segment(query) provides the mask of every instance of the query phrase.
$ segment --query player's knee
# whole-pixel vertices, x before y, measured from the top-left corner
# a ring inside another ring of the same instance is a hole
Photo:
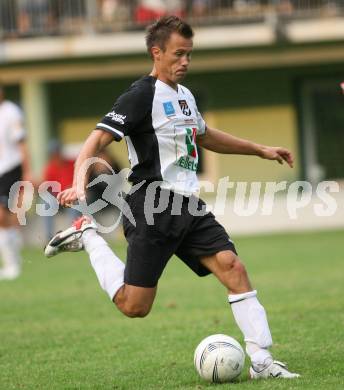
[[[237,273],[235,274],[242,275],[246,275],[246,269],[243,263],[238,259],[236,259],[235,263],[234,261],[233,270]]]
[[[151,307],[147,305],[133,304],[126,304],[122,309],[123,314],[131,318],[137,318],[137,317],[141,318],[145,317],[149,314]]]
[[[246,272],[245,266],[242,264],[238,257],[234,252],[230,251],[226,251],[224,252],[220,252],[217,257],[217,259],[221,267],[222,268],[226,271],[234,272],[240,274],[245,274]]]

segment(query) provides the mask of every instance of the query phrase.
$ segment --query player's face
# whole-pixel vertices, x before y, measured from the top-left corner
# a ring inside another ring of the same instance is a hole
[[[154,57],[154,63],[158,74],[158,78],[165,82],[173,87],[186,76],[190,62],[193,46],[193,42],[191,38],[185,38],[177,33],[172,33],[169,39],[166,43],[164,49],[159,48]]]

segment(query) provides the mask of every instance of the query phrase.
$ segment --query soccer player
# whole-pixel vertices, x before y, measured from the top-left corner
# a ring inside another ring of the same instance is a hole
[[[132,223],[127,217],[123,218],[124,233],[128,242],[127,260],[125,265],[96,232],[97,226],[89,217],[83,216],[68,229],[55,235],[46,247],[45,253],[49,258],[63,251],[74,251],[83,249],[87,252],[100,284],[121,312],[130,317],[145,317],[151,309],[157,290],[158,281],[170,257],[175,254],[200,277],[212,272],[228,290],[228,299],[235,319],[244,336],[247,353],[251,360],[250,377],[255,378],[294,378],[300,375],[289,372],[284,364],[274,361],[269,351],[272,341],[265,310],[258,300],[256,291],[252,287],[245,268],[238,256],[234,245],[227,233],[211,213],[197,213],[205,204],[193,194],[199,189],[196,173],[198,158],[196,145],[218,153],[252,155],[293,166],[293,157],[289,151],[281,147],[269,147],[238,138],[206,125],[198,110],[193,94],[179,82],[186,76],[190,63],[193,46],[193,32],[190,26],[176,16],[169,16],[161,19],[149,27],[146,38],[147,49],[153,61],[153,68],[150,74],[133,83],[129,89],[118,98],[112,109],[96,126],[87,139],[76,161],[73,187],[58,194],[60,205],[68,205],[85,198],[85,189],[77,183],[84,163],[114,140],[119,141],[125,137],[131,164],[129,180],[137,188],[125,197],[136,223]],[[162,197],[166,203],[159,213],[154,214],[154,224],[146,219],[147,204],[159,210]],[[180,205],[179,213],[172,212],[176,203]],[[139,182],[142,186],[137,190]],[[152,196],[152,188],[156,189]]]
[[[21,271],[21,257],[20,253],[21,239],[14,217],[8,209],[10,187],[16,182],[23,179],[29,181],[31,177],[27,149],[25,141],[25,133],[23,123],[22,113],[19,107],[15,104],[5,99],[4,90],[0,84],[0,258],[2,265],[0,269],[0,280],[9,280],[17,278]]]

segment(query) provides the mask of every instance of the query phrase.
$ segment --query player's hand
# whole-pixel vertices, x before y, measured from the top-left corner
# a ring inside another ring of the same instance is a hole
[[[272,147],[264,146],[262,149],[261,153],[261,157],[265,159],[274,160],[278,161],[282,165],[285,161],[291,168],[293,167],[294,159],[292,153],[288,150],[284,148],[280,147]]]
[[[57,195],[57,199],[61,206],[66,207],[70,207],[77,202],[85,200],[85,193],[82,189],[78,191],[75,187],[73,187],[62,191]]]

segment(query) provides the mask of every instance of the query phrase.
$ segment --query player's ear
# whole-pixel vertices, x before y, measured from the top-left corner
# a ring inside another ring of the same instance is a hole
[[[160,48],[157,46],[153,46],[151,49],[151,53],[153,60],[155,60],[159,61],[160,59],[161,52],[161,48]]]

